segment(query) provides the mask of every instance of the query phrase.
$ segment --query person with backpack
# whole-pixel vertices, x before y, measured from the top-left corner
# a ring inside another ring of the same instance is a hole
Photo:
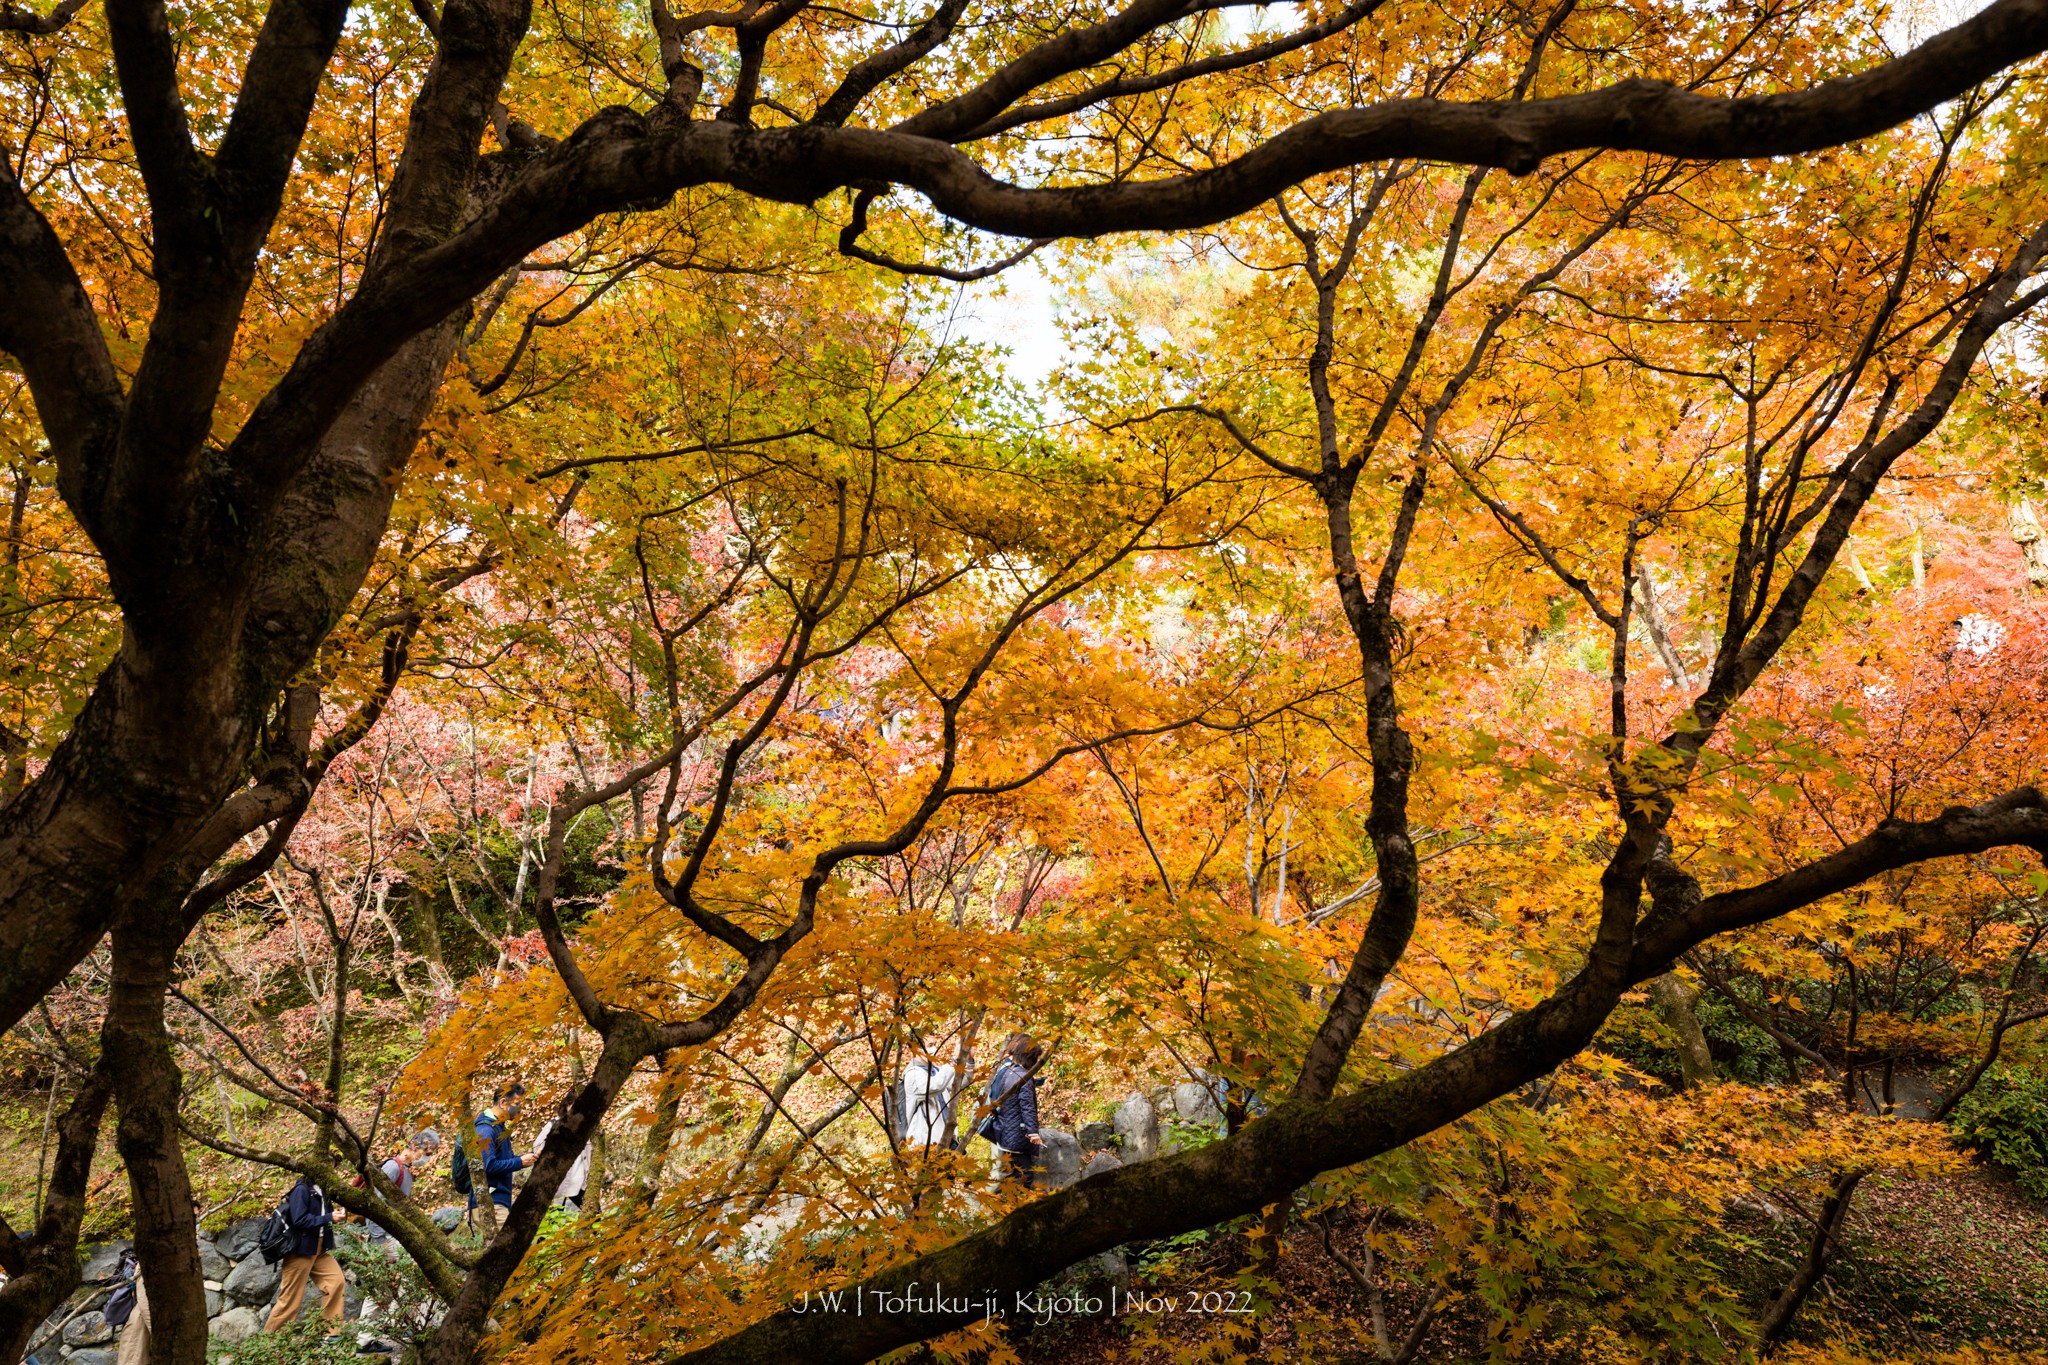
[[[991,1109],[981,1131],[1005,1156],[1005,1178],[1030,1187],[1038,1165],[1042,1142],[1036,1096],[1039,1083],[1035,1073],[1044,1053],[1029,1033],[1018,1032],[1011,1037],[989,1084],[987,1103]]]
[[[403,1197],[410,1199],[416,1183],[418,1170],[439,1150],[441,1143],[440,1135],[431,1127],[416,1134],[400,1152],[382,1163],[381,1173],[395,1186]],[[394,1258],[399,1254],[399,1246],[377,1222],[365,1220],[364,1236],[371,1246]]]
[[[479,1149],[476,1164],[481,1166],[489,1197],[496,1205],[509,1210],[514,1196],[513,1177],[536,1160],[534,1153],[522,1156],[514,1150],[509,1134],[508,1124],[518,1116],[526,1093],[523,1083],[515,1081],[494,1090],[492,1103],[477,1115],[474,1126]],[[455,1176],[456,1189],[468,1196],[468,1208],[473,1211],[478,1207],[474,1170],[470,1169],[467,1155],[458,1149],[459,1172]]]
[[[123,1252],[116,1271],[121,1281],[111,1293],[103,1310],[103,1322],[121,1332],[117,1355],[117,1365],[145,1365],[149,1351],[151,1332],[148,1304],[143,1292],[136,1255],[132,1249]]]
[[[897,1137],[908,1149],[915,1150],[953,1147],[952,1106],[955,1072],[951,1064],[937,1061],[923,1043],[913,1039],[909,1061],[900,1082],[901,1117]]]
[[[343,1297],[345,1280],[343,1270],[331,1253],[335,1244],[333,1229],[334,1207],[326,1194],[310,1176],[302,1176],[288,1195],[281,1212],[292,1237],[291,1247],[283,1259],[279,1292],[263,1329],[271,1332],[296,1320],[302,1307],[309,1279],[320,1288],[327,1341],[338,1340],[345,1307]]]

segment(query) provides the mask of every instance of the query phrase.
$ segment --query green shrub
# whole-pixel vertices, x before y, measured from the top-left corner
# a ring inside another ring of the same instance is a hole
[[[1951,1121],[1958,1137],[2013,1174],[2022,1190],[2033,1197],[2048,1199],[2048,1074],[2000,1063],[1990,1068],[1953,1114]]]
[[[1790,1078],[1782,1051],[1770,1034],[1754,1024],[1734,1005],[1712,990],[1701,990],[1695,1009],[1721,1076],[1750,1084],[1768,1084]],[[1754,1004],[1761,992],[1753,990],[1744,994]],[[1736,983],[1735,990],[1742,991],[1745,983]]]
[[[1695,1000],[1695,1011],[1721,1077],[1754,1085],[1786,1080],[1787,1073],[1782,1054],[1771,1036],[1753,1024],[1734,1006],[1711,991],[1701,991]],[[1676,1088],[1682,1076],[1676,1037],[1651,1005],[1626,1003],[1614,1010],[1595,1041],[1595,1047],[1628,1063],[1632,1068]]]
[[[351,1343],[358,1330],[368,1330],[383,1339],[403,1345],[420,1343],[430,1334],[442,1314],[443,1304],[411,1257],[401,1251],[394,1257],[376,1244],[358,1241],[348,1248],[343,1257],[367,1308],[374,1303],[376,1315],[349,1325]]]
[[[359,1365],[367,1358],[357,1353],[356,1324],[351,1323],[340,1339],[332,1342],[326,1341],[324,1324],[316,1318],[292,1323],[272,1332],[262,1332],[243,1341],[231,1344],[216,1343],[211,1350],[208,1359],[216,1365],[309,1365]]]

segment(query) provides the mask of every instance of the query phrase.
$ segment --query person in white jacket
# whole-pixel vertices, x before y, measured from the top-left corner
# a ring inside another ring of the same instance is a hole
[[[580,1211],[586,1191],[591,1154],[591,1146],[586,1142],[556,1191],[554,1202]],[[536,1138],[534,1152],[537,1159],[557,1121],[565,1123],[573,1096],[565,1095],[559,1104],[556,1116],[543,1125]]]
[[[953,1146],[953,1102],[956,1070],[950,1063],[936,1060],[922,1043],[913,1043],[901,1084],[901,1114],[898,1137],[910,1149]]]

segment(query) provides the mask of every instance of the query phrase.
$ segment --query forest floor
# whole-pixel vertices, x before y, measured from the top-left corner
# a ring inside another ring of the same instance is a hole
[[[1958,1348],[1983,1345],[2016,1360],[2048,1360],[2048,1212],[1994,1169],[1976,1168],[1927,1180],[1874,1176],[1858,1192],[1842,1254],[1795,1324],[1793,1342],[1849,1346],[1892,1361],[1929,1360]],[[1185,1250],[1173,1271],[1136,1277],[1133,1292],[1178,1296],[1182,1311],[1109,1315],[1058,1314],[1046,1325],[1011,1331],[1024,1365],[1163,1365],[1195,1359],[1243,1319],[1189,1310],[1188,1282],[1224,1284],[1243,1267],[1245,1239],[1235,1235]],[[1263,1358],[1303,1365],[1325,1362],[1359,1365],[1377,1360],[1363,1294],[1311,1232],[1298,1229],[1288,1237],[1273,1312],[1260,1326]],[[1733,1228],[1724,1263],[1729,1282],[1742,1287],[1752,1314],[1777,1289],[1786,1269],[1805,1248],[1801,1226],[1791,1218],[1777,1224],[1759,1213]],[[1488,1318],[1469,1300],[1445,1311],[1431,1327],[1416,1365],[1460,1365],[1486,1359]],[[1385,1311],[1396,1342],[1420,1305],[1415,1296],[1389,1292]],[[1574,1350],[1537,1348],[1530,1359],[1562,1365],[1582,1358]],[[1364,1228],[1337,1223],[1339,1245],[1360,1244]],[[1105,1300],[1108,1286],[1097,1280],[1084,1291]]]

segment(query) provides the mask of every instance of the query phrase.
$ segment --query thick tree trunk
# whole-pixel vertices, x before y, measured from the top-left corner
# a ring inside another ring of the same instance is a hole
[[[281,782],[268,797],[245,785],[257,739],[288,682],[362,583],[382,531],[397,474],[415,441],[453,347],[453,325],[423,335],[365,387],[285,499],[267,534],[266,572],[192,601],[192,637],[173,650],[151,650],[133,628],[50,766],[0,816],[0,999],[0,1020],[9,1026],[114,925],[113,979],[102,1034],[103,1055],[119,1116],[115,1141],[130,1175],[138,1254],[152,1294],[152,1365],[201,1365],[206,1349],[205,1299],[177,1118],[181,1080],[162,1012],[174,962],[191,920],[183,905],[197,883],[240,836],[283,811],[297,789]],[[240,626],[251,619],[268,624],[243,645]],[[220,630],[210,662],[201,667],[197,656]]]
[[[244,834],[282,813],[288,790],[267,801],[249,799],[247,780],[260,738],[287,685],[307,664],[364,581],[383,531],[396,485],[453,352],[456,324],[451,321],[416,338],[368,381],[324,439],[268,522],[242,542],[161,567],[161,579],[137,610],[122,602],[127,627],[121,648],[43,772],[0,811],[0,1027],[11,1028],[96,944],[118,915],[144,897],[167,899],[159,881],[178,864],[188,888]]]
[[[207,1341],[205,1291],[195,1235],[192,1193],[177,1125],[181,1080],[162,1013],[177,945],[116,929],[108,1010],[102,1030],[102,1049],[113,1078],[118,1117],[115,1143],[128,1171],[136,1250],[151,1304],[151,1365],[204,1365]]]

